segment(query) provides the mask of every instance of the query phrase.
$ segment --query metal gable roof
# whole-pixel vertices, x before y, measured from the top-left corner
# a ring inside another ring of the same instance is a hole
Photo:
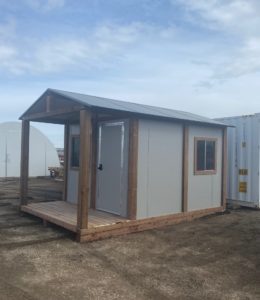
[[[179,120],[183,120],[193,122],[204,123],[215,126],[227,126],[220,122],[198,115],[186,112],[147,105],[134,103],[94,96],[71,92],[54,89],[49,89],[47,90],[56,94],[72,100],[89,107],[101,108],[140,114],[144,115],[153,116],[172,119]]]

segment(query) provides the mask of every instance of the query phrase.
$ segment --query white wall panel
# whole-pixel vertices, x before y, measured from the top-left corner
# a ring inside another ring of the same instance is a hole
[[[177,213],[181,212],[182,202],[182,151],[183,133],[181,125],[168,122],[164,122],[145,120],[139,120],[139,135],[138,158],[137,215],[138,219],[143,218]]]
[[[221,206],[221,197],[222,175],[222,129],[194,126],[189,126],[189,166],[188,189],[188,211],[217,207]],[[194,138],[196,137],[217,138],[217,170],[216,174],[206,175],[194,175]]]

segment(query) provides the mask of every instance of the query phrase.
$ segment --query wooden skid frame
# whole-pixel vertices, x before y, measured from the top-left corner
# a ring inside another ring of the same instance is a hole
[[[130,220],[126,219],[100,211],[92,210],[89,211],[89,227],[86,229],[77,230],[76,213],[76,206],[62,201],[57,201],[56,204],[51,202],[37,203],[21,206],[21,211],[41,218],[45,223],[48,222],[53,223],[77,234],[77,241],[82,242],[93,241],[106,238],[138,232],[170,225],[177,224],[181,222],[188,221],[219,212],[223,212],[224,208],[222,207],[212,208],[189,212],[185,212],[163,216],[149,218],[138,220]]]
[[[108,225],[102,228],[93,228],[85,229],[78,231],[77,236],[77,241],[82,242],[93,241],[106,238],[137,232],[148,230],[180,223],[181,222],[188,221],[219,212],[224,212],[224,209],[221,205],[221,207],[205,209],[191,212],[186,212],[164,216],[154,217],[138,220],[127,220],[118,224]]]

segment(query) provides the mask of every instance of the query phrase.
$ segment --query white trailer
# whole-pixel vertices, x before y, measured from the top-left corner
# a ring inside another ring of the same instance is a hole
[[[234,127],[228,127],[228,174],[227,201],[231,203],[249,207],[260,208],[260,180],[259,176],[260,154],[259,150],[260,140],[260,113],[251,115],[241,116],[222,118],[217,120]]]

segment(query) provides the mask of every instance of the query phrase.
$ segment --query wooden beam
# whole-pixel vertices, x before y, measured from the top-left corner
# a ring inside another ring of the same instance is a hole
[[[75,112],[79,111],[84,107],[82,106],[75,106],[71,108],[64,108],[58,109],[54,111],[45,112],[35,113],[27,115],[22,118],[24,120],[35,120],[52,117],[58,116]]]
[[[189,129],[188,125],[184,125],[183,128],[183,151],[182,178],[182,210],[183,212],[187,212],[188,210],[188,181],[189,173],[188,175],[189,169]]]
[[[30,126],[30,122],[28,121],[22,121],[21,145],[21,154],[20,175],[20,199],[21,205],[25,205],[27,204],[28,190],[28,186],[29,166],[29,146]]]
[[[209,215],[223,212],[223,207],[217,207],[213,208],[205,209],[183,213],[184,212],[170,215],[154,217],[138,220],[128,220],[118,223],[110,225],[94,227],[95,228],[84,229],[79,232],[78,242],[92,241],[120,235],[143,231],[147,230],[180,223],[186,221],[191,221],[198,218]]]
[[[96,208],[96,194],[97,174],[97,153],[98,133],[98,129],[97,116],[96,114],[92,120],[92,147],[91,170],[91,192],[90,207],[94,209]]]
[[[128,217],[131,221],[136,219],[137,209],[137,179],[138,157],[138,120],[136,119],[130,119],[129,128],[129,152],[128,157],[129,155],[128,162]]]
[[[88,110],[81,110],[80,113],[80,155],[79,178],[78,203],[77,226],[78,230],[84,229],[88,228],[88,208],[90,192],[91,158],[92,137],[92,133],[91,112]]]
[[[65,201],[69,200],[67,198],[68,180],[69,158],[69,130],[70,126],[68,122],[67,124],[64,125],[64,178],[63,195],[63,200]]]
[[[221,204],[225,210],[226,209],[226,205],[227,181],[227,128],[225,128],[224,130],[223,128],[222,141],[222,195]]]

